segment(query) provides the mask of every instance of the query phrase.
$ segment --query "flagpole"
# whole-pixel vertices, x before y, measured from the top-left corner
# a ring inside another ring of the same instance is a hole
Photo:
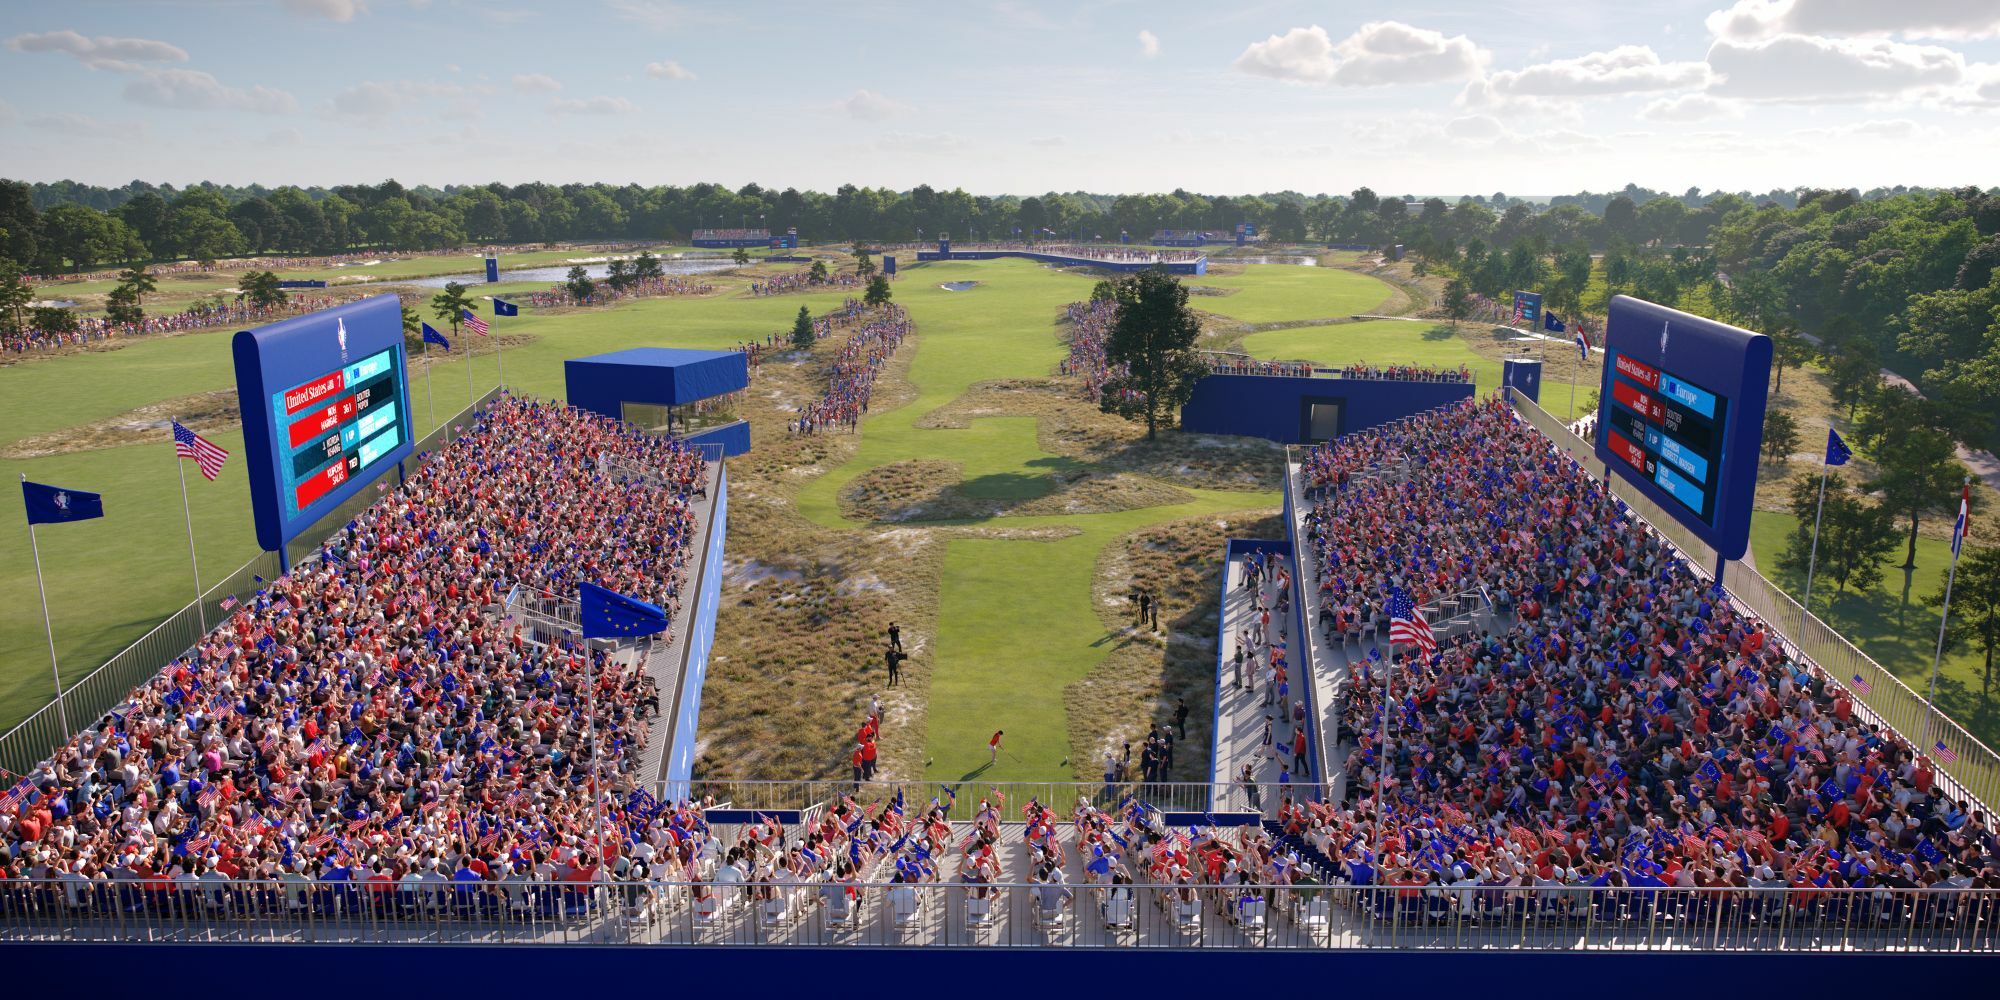
[[[476,400],[476,392],[474,388],[474,375],[472,363],[472,356],[471,341],[462,341],[466,350],[468,386],[468,410]]]
[[[1826,484],[1831,467],[1823,461],[1822,475],[1809,560],[1809,569],[1804,592],[1803,608],[1809,615],[1813,580],[1816,569],[1816,555],[1822,517]]]
[[[195,604],[202,633],[206,633],[205,610],[198,566],[198,559],[191,518],[191,512],[185,479],[185,459],[177,454],[176,464],[182,498],[190,552],[191,568],[194,580]],[[177,417],[170,417],[170,421],[177,424]]]
[[[28,523],[38,588],[49,647],[59,724],[63,733],[67,734],[71,732],[67,719],[64,692],[60,679],[59,662],[57,657],[43,576],[39,558],[38,541],[34,522],[31,518]],[[28,479],[23,472],[19,478],[24,484]]]
[[[430,342],[427,337],[424,341],[424,356],[425,363],[424,368],[426,379],[427,411],[432,430],[436,429],[437,423],[435,418],[434,403],[434,396],[431,385],[431,367],[428,363],[428,347]]]
[[[1955,527],[1954,552],[1943,597],[1940,626],[1926,700],[1927,711],[1924,724],[1924,731],[1919,748],[1919,752],[1927,752],[1931,745],[1930,736],[1933,718],[1937,715],[1934,704],[1943,648],[1945,642],[1949,617],[1949,609],[1957,564],[1962,547],[1962,535],[1969,531],[1969,524]],[[1969,489],[1970,477],[1964,481],[1964,486]]]

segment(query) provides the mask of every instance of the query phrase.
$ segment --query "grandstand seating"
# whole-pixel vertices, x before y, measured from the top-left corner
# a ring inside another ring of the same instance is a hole
[[[684,872],[693,854],[671,849],[696,827],[689,809],[644,808],[624,791],[639,779],[659,698],[638,657],[604,642],[578,644],[532,614],[507,615],[526,593],[571,598],[584,579],[676,610],[684,599],[689,545],[697,532],[691,501],[708,480],[699,451],[563,405],[505,397],[463,435],[328,540],[319,555],[257,593],[191,650],[6,792],[0,815],[0,877],[64,884],[72,906],[89,907],[104,892],[122,909],[173,899],[177,887],[248,884],[270,879],[371,881],[421,895],[431,883],[537,876],[587,879],[656,871]],[[608,832],[592,831],[593,787],[604,788]],[[650,475],[603,475],[601,458]],[[630,836],[649,843],[647,850],[601,850]]]
[[[1424,603],[1479,592],[1507,617],[1489,631],[1442,636],[1435,656],[1405,647],[1383,661],[1365,657],[1348,689],[1342,730],[1355,739],[1340,800],[1302,805],[1291,823],[1356,884],[1875,888],[1993,886],[1994,831],[1983,812],[1946,794],[1930,762],[1892,731],[1862,722],[1848,693],[1709,586],[1669,545],[1498,398],[1446,408],[1316,448],[1303,463],[1310,490],[1308,558],[1319,563],[1311,625],[1344,641],[1356,621],[1375,619],[1393,587]],[[1395,685],[1386,786],[1392,817],[1385,825],[1375,812],[1385,669]]]

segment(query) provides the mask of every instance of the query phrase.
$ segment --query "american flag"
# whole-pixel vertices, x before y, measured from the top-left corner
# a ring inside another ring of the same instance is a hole
[[[205,478],[211,481],[216,479],[228,456],[229,452],[173,420],[172,431],[177,456],[182,459],[192,458],[196,461],[200,471]]]
[[[236,606],[238,600],[235,595],[228,595],[220,602],[219,607],[225,611],[229,610]]]
[[[478,335],[485,336],[489,335],[489,325],[471,309],[464,309],[462,315],[465,327]]]
[[[1872,692],[1872,685],[1858,673],[1852,676],[1852,688],[1863,695]]]
[[[1940,740],[1934,743],[1933,752],[1934,758],[1940,762],[1948,764],[1957,762],[1958,756],[1944,741]]]
[[[1397,589],[1392,592],[1386,608],[1391,624],[1389,639],[1393,643],[1410,643],[1416,645],[1427,655],[1435,653],[1437,647],[1434,635],[1428,623],[1417,609],[1406,591]]]

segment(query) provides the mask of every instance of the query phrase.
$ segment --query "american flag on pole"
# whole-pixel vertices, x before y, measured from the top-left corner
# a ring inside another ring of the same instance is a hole
[[[1969,531],[1969,483],[1962,486],[1961,503],[1953,531],[1952,546],[1955,561],[1959,556],[1963,541]]]
[[[469,329],[476,334],[483,336],[489,335],[489,324],[470,309],[463,309],[462,314],[465,327]]]
[[[194,458],[202,475],[211,482],[216,479],[230,453],[173,420],[172,431],[177,456],[182,459]]]
[[[1390,618],[1390,642],[1395,643],[1408,643],[1416,645],[1427,655],[1435,653],[1437,647],[1434,635],[1428,623],[1416,608],[1407,591],[1398,588],[1392,591],[1386,610]]]

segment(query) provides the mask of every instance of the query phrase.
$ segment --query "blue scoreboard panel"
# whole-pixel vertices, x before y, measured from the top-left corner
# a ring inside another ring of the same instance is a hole
[[[1754,496],[1771,358],[1771,342],[1762,335],[1626,296],[1617,296],[1610,305],[1595,450],[1611,472],[1633,483],[1726,559],[1740,559],[1747,548],[1751,503]]]
[[[237,334],[233,342],[258,544],[274,552],[407,455],[413,446],[399,301],[391,294],[347,304]]]

